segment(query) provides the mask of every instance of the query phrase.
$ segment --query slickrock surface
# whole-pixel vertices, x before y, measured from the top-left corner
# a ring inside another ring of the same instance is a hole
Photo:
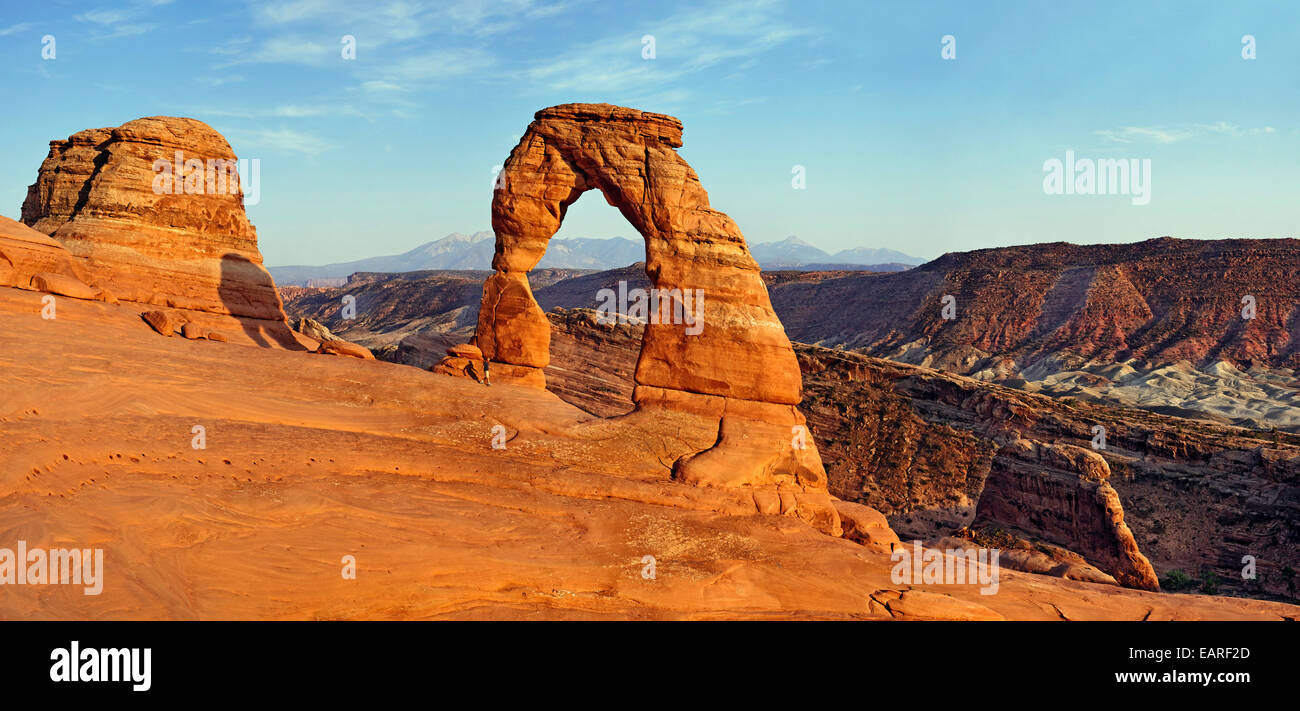
[[[681,452],[706,445],[712,435],[706,421],[672,410],[645,421],[597,420],[544,391],[504,384],[485,385],[394,364],[202,340],[157,337],[139,318],[138,308],[68,299],[53,321],[40,318],[40,293],[0,288],[0,542],[104,548],[106,579],[101,596],[87,596],[73,586],[12,586],[0,598],[2,619],[722,619],[1272,619],[1300,617],[1296,606],[1261,601],[1150,593],[1003,570],[997,595],[981,595],[973,585],[907,585],[890,582],[890,557],[848,540],[824,535],[795,516],[762,516],[728,489],[691,487],[670,480],[670,462]],[[344,555],[356,557],[357,580],[341,578]],[[506,450],[491,448],[496,424],[507,432]],[[642,578],[644,555],[656,557],[655,579]],[[206,427],[206,449],[193,449],[194,426]]]
[[[168,307],[276,321],[285,319],[278,293],[258,251],[256,233],[245,214],[234,153],[224,138],[204,123],[188,118],[152,117],[133,120],[116,128],[90,129],[50,143],[50,150],[22,206],[22,222],[52,237],[74,256],[84,258],[97,285],[108,287],[119,299]],[[155,170],[157,160],[167,161],[167,171]]]
[[[1114,577],[1087,563],[1085,559],[1072,551],[1047,544],[1020,539],[1006,534],[995,540],[975,540],[953,536],[946,536],[931,542],[929,547],[947,550],[974,550],[978,556],[979,548],[999,549],[999,565],[1003,568],[1082,581],[1119,585]],[[983,538],[969,529],[964,532],[974,538]]]
[[[994,439],[1010,427],[1030,439],[1089,447],[1097,424],[1107,427],[1108,449],[1102,452],[1114,474],[1109,480],[1124,504],[1127,525],[1161,577],[1176,569],[1196,578],[1213,572],[1223,590],[1232,594],[1285,595],[1284,567],[1300,568],[1300,501],[1296,436],[1194,421],[1140,409],[1110,407],[1023,392],[1024,382],[1003,381],[1008,387],[869,357],[797,344],[805,372],[804,412],[810,417],[818,448],[827,463],[832,494],[865,502],[887,513],[902,534],[929,540],[970,524],[998,443]],[[620,333],[593,331],[577,311],[562,319],[552,312],[551,364],[546,368],[547,388],[587,411],[607,416],[629,412],[634,406],[629,396],[640,336],[623,326]],[[1099,369],[1147,399],[1157,387],[1190,399],[1216,397],[1217,388],[1239,388],[1261,412],[1274,412],[1272,419],[1300,409],[1271,404],[1269,392],[1253,393],[1244,382],[1266,377],[1286,378],[1286,369],[1240,373],[1223,369],[1188,379],[1173,365],[1139,378],[1126,366],[1114,364]],[[536,286],[537,301],[544,307],[594,304],[594,293],[625,279],[631,289],[648,285],[642,268],[631,268],[575,276]],[[415,283],[389,277],[384,291],[367,285],[360,291],[377,312],[414,301]],[[823,277],[814,273],[765,273],[779,310],[785,284],[818,282]],[[334,308],[344,290],[328,289],[307,298],[286,297],[295,307]],[[1254,555],[1262,566],[1257,581],[1242,581],[1240,574],[1244,555]],[[416,356],[425,363],[443,356],[446,344]],[[393,327],[380,317],[366,323],[378,333]]]

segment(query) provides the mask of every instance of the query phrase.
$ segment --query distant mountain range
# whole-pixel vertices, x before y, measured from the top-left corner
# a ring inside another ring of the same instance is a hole
[[[481,231],[470,234],[452,233],[440,239],[423,244],[405,253],[319,266],[294,265],[268,268],[278,285],[338,286],[352,273],[363,272],[395,273],[428,270],[490,270],[495,248],[493,232]],[[894,250],[882,248],[857,248],[832,254],[792,236],[779,242],[750,244],[750,251],[763,269],[868,269],[875,271],[901,271],[926,261]],[[607,239],[585,238],[552,240],[537,268],[609,270],[645,260],[645,250],[643,241],[616,237]]]
[[[764,269],[785,268],[796,268],[811,265],[886,265],[891,264],[915,266],[927,261],[892,249],[860,247],[841,251],[832,254],[791,235],[782,241],[766,243],[753,243],[749,244],[751,253]]]

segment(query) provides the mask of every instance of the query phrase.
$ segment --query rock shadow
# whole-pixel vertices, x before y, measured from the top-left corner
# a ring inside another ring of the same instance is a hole
[[[241,254],[227,253],[221,259],[221,281],[219,287],[219,296],[227,311],[238,318],[246,335],[260,347],[303,351],[309,350],[297,340],[287,324],[278,318],[282,311],[280,299],[273,280],[267,271]]]

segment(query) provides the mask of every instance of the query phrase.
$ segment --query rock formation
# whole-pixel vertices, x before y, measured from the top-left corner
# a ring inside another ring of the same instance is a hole
[[[1117,493],[1109,484],[1110,472],[1106,460],[1097,453],[1074,446],[1043,443],[1016,437],[999,448],[976,509],[975,524],[991,521],[1025,533],[1037,540],[1044,540],[1078,551],[1087,551],[1092,561],[1126,587],[1151,590],[1159,589],[1156,573],[1148,560],[1141,552],[1124,518],[1124,512]]]
[[[604,104],[568,104],[540,110],[498,175],[492,206],[492,221],[497,240],[492,273],[484,284],[475,341],[499,379],[545,388],[544,370],[550,361],[551,324],[533,296],[527,273],[537,266],[569,207],[585,191],[597,189],[645,238],[650,293],[619,290],[617,298],[641,303],[611,308],[647,322],[635,373],[634,400],[641,411],[665,409],[689,412],[717,423],[716,438],[709,448],[676,455],[673,470],[676,479],[696,485],[765,487],[753,495],[759,512],[798,515],[825,531],[840,533],[838,516],[827,495],[825,471],[797,408],[802,386],[795,356],[738,226],[724,214],[712,208],[696,174],[674,149],[682,145],[682,123],[673,117]]]
[[[84,130],[64,140],[51,141],[50,150],[22,207],[21,221],[66,247],[72,255],[83,258],[90,273],[120,299],[174,308],[284,322],[282,306],[269,273],[262,266],[254,229],[245,215],[235,156],[225,139],[205,123],[187,118],[153,117],[134,120],[119,127]]]
[[[544,368],[548,361],[549,324],[533,299],[526,274],[538,263],[570,204],[587,190],[598,189],[646,239],[647,271],[654,288],[674,296],[675,302],[663,304],[667,311],[703,291],[702,330],[695,335],[681,323],[650,323],[637,370],[637,383],[642,386],[793,406],[800,399],[799,371],[782,326],[772,310],[759,271],[737,226],[724,214],[712,209],[696,174],[673,149],[681,145],[682,124],[672,117],[606,105],[572,104],[540,110],[501,171],[491,210],[497,240],[494,273],[485,286],[476,343],[491,360],[521,368]]]

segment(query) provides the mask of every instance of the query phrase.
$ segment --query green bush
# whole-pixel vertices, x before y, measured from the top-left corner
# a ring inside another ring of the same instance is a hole
[[[1216,595],[1219,591],[1219,587],[1217,575],[1212,572],[1207,572],[1204,577],[1201,586],[1201,591],[1206,594],[1211,595]]]
[[[1176,569],[1168,572],[1164,580],[1161,581],[1161,587],[1168,591],[1174,592],[1189,589],[1194,587],[1195,583],[1190,577],[1182,571]]]

